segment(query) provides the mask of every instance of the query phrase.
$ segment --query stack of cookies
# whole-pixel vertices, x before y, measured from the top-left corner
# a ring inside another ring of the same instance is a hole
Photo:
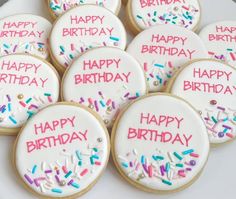
[[[202,11],[198,0],[111,0],[46,0],[53,24],[42,17],[30,14],[19,14],[0,19],[0,135],[17,135],[13,156],[13,163],[18,177],[27,190],[43,198],[76,198],[89,191],[102,175],[107,165],[111,149],[114,165],[125,180],[141,190],[157,193],[165,193],[182,190],[190,185],[199,177],[207,162],[210,146],[218,146],[232,141],[236,135],[236,106],[234,102],[236,95],[236,21],[222,21],[211,24],[198,31]],[[122,3],[126,6],[125,23],[121,22],[118,16]],[[133,34],[134,38],[128,45],[127,38],[127,31]]]

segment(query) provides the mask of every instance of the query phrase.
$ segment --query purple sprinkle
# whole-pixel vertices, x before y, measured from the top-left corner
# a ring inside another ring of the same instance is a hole
[[[232,129],[232,128],[226,125],[221,125],[225,128],[228,129]]]
[[[190,168],[186,168],[187,171],[192,171],[192,169]]]
[[[150,172],[148,170],[146,164],[142,164],[143,167],[145,172],[148,173]]]
[[[95,100],[94,102],[96,111],[98,112],[99,110],[97,101]]]
[[[10,96],[8,95],[6,95],[6,96],[8,100],[9,103],[11,100]]]
[[[75,181],[73,179],[69,181],[68,184],[69,185],[70,185]]]
[[[131,94],[129,92],[125,94],[124,97],[127,97]]]
[[[137,99],[137,96],[135,96],[127,98],[130,100],[133,100]]]
[[[60,171],[58,170],[56,170],[57,175],[61,174],[60,173]]]
[[[133,163],[131,161],[130,163],[130,167],[133,167]]]
[[[14,54],[17,48],[17,45],[15,45],[13,49]]]
[[[37,187],[41,186],[40,185],[38,182],[38,179],[34,179],[34,182]]]
[[[26,174],[24,176],[27,181],[31,184],[33,184],[33,180]]]
[[[160,167],[161,175],[164,176],[165,172],[164,174],[165,170],[165,169],[163,165],[161,166]]]
[[[195,166],[196,165],[196,161],[195,160],[191,160],[190,163],[191,166]]]
[[[57,174],[56,176],[55,174],[55,178],[58,183],[60,183],[60,180]]]
[[[218,135],[219,138],[223,138],[224,137],[224,133],[223,132],[219,132]]]
[[[45,172],[46,174],[51,173],[52,173],[52,170],[45,170]]]
[[[116,102],[112,101],[112,108],[115,109],[116,108],[115,103]]]

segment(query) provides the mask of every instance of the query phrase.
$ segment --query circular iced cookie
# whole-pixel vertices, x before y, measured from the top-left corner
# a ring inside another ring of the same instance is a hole
[[[69,69],[65,72],[62,83],[62,98],[66,101],[78,102],[89,107],[98,113],[102,118],[107,127],[111,127],[119,111],[129,102],[147,93],[147,87],[145,75],[139,63],[134,58],[124,51],[117,48],[107,47],[101,47],[89,51],[80,56],[77,60],[75,60]]]
[[[117,14],[119,13],[121,6],[121,0],[98,0],[100,1],[94,0],[87,0],[83,1],[79,0],[47,0],[47,4],[49,8],[50,13],[54,19],[55,18],[56,18],[64,13],[70,9],[76,6],[90,4],[95,4],[95,5],[104,7],[108,9],[115,14],[119,15]]]
[[[49,36],[52,26],[50,22],[44,18],[36,15],[28,14],[19,14],[4,18],[0,20],[0,56],[19,53],[28,53],[39,57],[45,59],[49,58],[48,44],[48,40]]]
[[[22,182],[28,190],[32,192],[41,198],[76,198],[85,193],[95,184],[105,168],[108,161],[110,146],[108,133],[103,123],[99,120],[98,116],[88,110],[76,104],[64,103],[59,103],[45,108],[33,117],[28,122],[21,131],[16,141],[14,151],[14,165],[18,175]]]
[[[209,52],[209,56],[214,59],[220,60],[225,62],[235,67],[236,67],[236,21],[220,21],[222,22],[217,22],[209,25],[202,29],[202,30],[199,35],[205,44]]]
[[[52,58],[56,66],[61,73],[63,73],[67,67],[71,64],[74,58],[78,56],[84,52],[95,47],[105,46],[109,46],[116,47],[121,49],[125,49],[126,45],[126,32],[123,25],[119,19],[115,15],[105,8],[94,5],[82,5],[84,6],[79,6],[72,9],[67,12],[56,21],[52,30],[50,38],[50,43]]]
[[[161,24],[173,24],[192,30],[196,30],[200,21],[200,17],[201,13],[200,5],[198,0],[139,0],[141,1],[133,0],[129,0],[126,9],[126,13],[128,18],[128,22],[132,31],[136,34],[149,27]]]
[[[190,60],[194,59],[203,58],[208,58],[208,54],[206,49],[203,43],[199,37],[194,33],[184,28],[172,25],[159,25],[150,28],[144,31],[137,35],[127,48],[127,52],[129,53],[139,61],[143,68],[146,74],[149,85],[150,92],[161,91],[168,81],[172,76],[176,69],[182,65]]]
[[[30,55],[20,54],[11,55],[0,57],[0,91],[1,95],[0,100],[0,134],[12,135],[16,133],[23,124],[37,112],[42,108],[50,104],[58,101],[59,95],[59,77],[57,71],[50,64],[43,60]]]
[[[129,105],[118,117],[113,129],[112,136],[112,153],[115,164],[121,175],[131,184],[145,191],[157,193],[162,192],[169,192],[182,190],[193,183],[201,173],[207,161],[209,150],[209,142],[205,125],[198,113],[186,102],[176,97],[166,94],[153,94],[142,98]]]
[[[224,143],[233,139],[236,135],[236,107],[235,103],[236,93],[236,70],[232,67],[221,62],[213,60],[198,60],[190,63],[177,73],[173,79],[168,86],[167,91],[172,93],[183,98],[189,102],[198,110],[202,117],[208,130],[209,137],[211,144],[217,144]]]

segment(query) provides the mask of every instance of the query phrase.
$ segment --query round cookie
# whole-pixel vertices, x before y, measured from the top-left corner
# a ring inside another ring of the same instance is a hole
[[[48,41],[49,36],[52,26],[50,22],[44,18],[36,15],[28,14],[19,14],[4,18],[0,20],[0,56],[19,53],[28,53],[39,57],[45,59],[49,58]]]
[[[59,76],[56,70],[50,64],[43,60],[30,55],[20,54],[14,54],[16,55],[11,55],[0,57],[0,90],[1,94],[0,103],[0,134],[8,135],[12,135],[16,134],[21,126],[39,110],[44,107],[50,104],[58,101],[59,95]]]
[[[200,4],[198,0],[139,0],[141,1],[133,0],[129,0],[126,9],[126,14],[129,26],[134,34],[136,34],[152,26],[163,24],[173,24],[195,31],[198,27],[200,21],[201,15],[201,11]]]
[[[69,101],[78,102],[89,107],[98,113],[104,121],[107,127],[111,127],[119,111],[129,102],[147,93],[147,87],[145,75],[139,63],[126,52],[117,48],[109,47],[102,47],[93,49],[83,54],[76,60],[73,63],[64,74],[62,84],[62,99]]]
[[[72,103],[59,103],[46,108],[30,119],[21,131],[16,141],[14,149],[14,164],[18,176],[27,189],[41,198],[76,198],[90,190],[104,171],[108,161],[110,148],[109,137],[108,133],[102,121],[92,112],[88,109]]]
[[[202,29],[199,35],[205,44],[209,52],[209,56],[214,59],[220,60],[225,62],[235,67],[236,67],[236,21],[221,21],[209,25]]]
[[[58,70],[63,73],[67,67],[71,64],[74,58],[78,56],[84,52],[95,47],[108,46],[116,47],[121,49],[125,49],[126,45],[126,32],[123,25],[119,19],[115,15],[105,8],[94,5],[82,5],[84,6],[79,6],[72,9],[67,12],[56,21],[52,30],[50,38],[50,46],[52,58]]]
[[[63,14],[70,9],[76,6],[80,5],[93,4],[104,7],[108,9],[115,14],[118,15],[121,7],[121,0],[98,0],[100,1],[94,0],[87,0],[83,1],[79,0],[47,0],[47,4],[51,15],[53,18],[57,18],[59,16]]]
[[[176,191],[180,191],[193,183],[199,176],[207,161],[209,150],[209,142],[205,125],[198,113],[186,102],[179,98],[166,94],[153,94],[144,97],[131,104],[119,115],[112,132],[112,154],[114,162],[120,173],[129,183],[142,190],[157,193],[163,193]]]
[[[203,119],[208,130],[209,138],[212,145],[224,143],[233,139],[236,135],[236,107],[234,103],[236,95],[236,70],[232,67],[221,62],[214,60],[200,60],[189,63],[179,71],[178,71],[173,79],[169,84],[166,91],[183,98],[193,105],[200,113]]]
[[[206,49],[203,43],[199,37],[194,33],[184,28],[172,25],[159,25],[150,28],[144,31],[137,35],[127,48],[127,52],[137,59],[143,67],[146,74],[149,86],[150,92],[161,91],[165,86],[167,82],[172,76],[176,69],[182,65],[190,60],[194,59],[203,58],[208,58],[208,54]]]

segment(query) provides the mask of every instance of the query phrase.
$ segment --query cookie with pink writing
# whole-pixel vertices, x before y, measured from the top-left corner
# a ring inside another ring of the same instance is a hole
[[[62,83],[62,98],[66,101],[71,101],[80,103],[89,107],[98,113],[104,121],[107,127],[111,127],[119,111],[129,102],[147,93],[147,87],[145,75],[139,63],[134,58],[124,51],[120,49],[111,47],[101,47],[99,48],[93,49],[83,54],[76,60],[72,64],[69,69],[65,72]]]
[[[168,86],[167,91],[172,93],[183,98],[189,102],[198,110],[202,117],[208,130],[209,138],[211,143],[215,145],[227,142],[232,140],[236,135],[236,105],[234,104],[236,95],[236,69],[230,66],[218,61],[214,60],[200,60],[189,63],[178,72]]]
[[[176,25],[195,31],[198,27],[200,21],[201,15],[201,11],[200,4],[198,0],[129,0],[127,6],[126,10],[126,14],[128,19],[128,22],[133,33],[137,34],[143,30],[148,28],[152,26],[163,24],[172,24]]]
[[[203,43],[199,37],[194,33],[184,28],[172,25],[158,25],[145,30],[137,35],[127,48],[127,52],[129,53],[139,61],[143,68],[146,74],[149,86],[150,92],[158,91],[162,91],[168,81],[173,75],[176,70],[182,65],[190,60],[194,59],[203,58],[208,58],[208,53]]]
[[[131,184],[142,190],[155,193],[163,193],[175,191],[179,191],[191,185],[199,176],[206,164],[209,152],[209,142],[206,128],[200,116],[192,106],[180,98],[162,93],[157,94],[151,94],[137,100],[128,106],[118,117],[114,126],[112,134],[112,155],[116,166],[121,175]]]
[[[205,44],[209,52],[209,55],[211,58],[226,62],[227,63],[235,67],[236,67],[236,21],[221,21],[209,25],[202,29],[202,30],[199,35]]]
[[[84,6],[79,6],[72,9],[67,12],[56,21],[52,30],[50,38],[50,44],[51,54],[56,67],[62,74],[69,65],[70,65],[75,58],[80,55],[86,51],[95,47],[108,46],[116,47],[121,49],[125,49],[126,45],[126,32],[123,25],[119,19],[111,12],[105,8],[94,5],[82,5]]]
[[[90,4],[95,4],[95,5],[104,7],[108,9],[115,14],[118,15],[119,12],[121,7],[121,0],[47,0],[47,4],[51,15],[53,18],[57,18],[59,16],[63,14],[70,9],[76,6]]]
[[[49,57],[49,53],[48,46],[49,46],[48,41],[49,36],[52,26],[50,22],[44,18],[36,15],[28,14],[19,14],[4,18],[0,20],[0,56],[19,53],[26,53],[34,55],[44,59],[46,59]]]
[[[0,91],[1,95],[0,102],[0,134],[4,134],[9,135],[16,134],[21,126],[30,118],[42,108],[50,104],[58,101],[59,95],[59,89],[60,85],[59,80],[59,76],[56,70],[50,64],[43,60],[30,55],[20,54],[14,54],[16,55],[11,55],[0,57]]]
[[[35,194],[37,197],[50,199],[57,198],[76,198],[90,190],[104,171],[108,161],[110,148],[109,137],[108,133],[104,124],[96,114],[92,112],[87,108],[82,107],[77,104],[64,102],[52,105],[42,110],[28,121],[28,122],[22,129],[16,140],[14,150],[14,164],[19,178],[27,190]]]

